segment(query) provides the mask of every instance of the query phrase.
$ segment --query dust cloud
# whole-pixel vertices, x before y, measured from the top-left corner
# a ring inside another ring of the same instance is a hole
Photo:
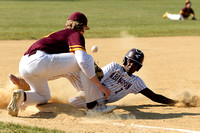
[[[9,84],[4,88],[0,88],[0,109],[6,108],[11,98],[12,92],[13,90],[18,88],[18,87],[11,84],[11,83],[7,83]]]
[[[178,103],[174,105],[177,107],[200,107],[200,94],[198,95],[194,94],[194,92],[192,93],[193,92],[184,91],[182,95],[178,97]]]
[[[60,103],[68,103],[68,99],[77,95],[77,93],[74,87],[70,84],[68,80],[63,78],[59,78],[61,79],[52,80],[54,81],[49,81],[49,86],[51,94],[51,98],[49,102]],[[29,90],[29,89],[26,83],[24,83],[19,86],[14,85],[11,81],[5,86],[7,87],[3,88],[0,88],[0,108],[2,109],[6,108],[10,101],[13,90],[18,89]]]

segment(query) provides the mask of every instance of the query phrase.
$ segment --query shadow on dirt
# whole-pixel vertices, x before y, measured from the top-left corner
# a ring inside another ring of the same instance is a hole
[[[158,108],[162,107],[163,108],[169,109],[168,106],[164,105],[153,105],[145,104],[147,105],[129,106],[117,106],[116,110],[112,113],[101,115],[95,116],[89,117],[91,116],[86,116],[86,113],[84,109],[79,109],[72,106],[68,104],[58,103],[50,103],[46,104],[37,106],[38,110],[40,110],[38,113],[34,114],[29,117],[24,117],[20,116],[20,117],[25,118],[33,118],[50,119],[55,118],[57,115],[62,114],[66,114],[70,116],[77,117],[87,117],[92,119],[96,118],[101,119],[110,119],[117,120],[122,119],[120,120],[137,119],[149,119],[153,120],[164,119],[178,118],[182,117],[186,115],[194,116],[196,115],[200,115],[200,113],[165,113],[159,112],[161,113],[147,112],[143,112],[139,110],[141,109]]]
[[[148,104],[146,105],[130,106],[118,106],[117,109],[122,109],[127,111],[131,113],[129,114],[133,114],[135,115],[135,119],[149,119],[153,120],[154,119],[156,120],[161,119],[165,119],[178,118],[182,117],[186,115],[189,116],[187,115],[191,116],[200,115],[200,113],[165,113],[165,114],[161,112],[160,113],[148,112],[143,112],[139,110],[142,109],[146,109],[151,108],[162,107],[168,109],[166,108],[170,106],[164,105],[152,105]]]
[[[36,106],[39,111],[35,114],[33,114],[29,117],[22,117],[25,118],[40,118],[49,119],[54,118],[59,114],[66,114],[70,116],[79,117],[84,117],[86,114],[84,110],[85,109],[79,109],[72,106],[68,104],[58,103],[49,103],[45,104]]]

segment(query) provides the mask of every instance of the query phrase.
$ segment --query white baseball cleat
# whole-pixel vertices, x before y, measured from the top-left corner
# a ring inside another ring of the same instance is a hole
[[[92,109],[88,109],[87,111],[87,115],[96,115],[109,113],[114,112],[112,111],[117,108],[116,107],[115,105],[109,106],[104,105],[100,104],[98,104]]]
[[[24,94],[23,90],[19,89],[21,90],[14,90],[12,96],[11,100],[7,108],[8,112],[9,115],[13,116],[17,116],[18,114],[19,109],[24,100]]]

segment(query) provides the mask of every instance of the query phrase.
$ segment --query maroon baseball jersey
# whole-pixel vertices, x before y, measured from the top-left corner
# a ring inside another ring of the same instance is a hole
[[[193,15],[194,13],[194,12],[192,8],[190,8],[184,7],[180,12],[184,18],[188,18],[192,12]]]
[[[36,42],[28,49],[24,55],[30,54],[29,55],[35,54],[37,50],[45,51],[43,52],[50,54],[66,53],[70,52],[74,52],[77,50],[81,50],[86,51],[85,48],[85,39],[83,35],[76,31],[71,29],[63,29],[65,30],[58,31],[50,34],[41,39]]]

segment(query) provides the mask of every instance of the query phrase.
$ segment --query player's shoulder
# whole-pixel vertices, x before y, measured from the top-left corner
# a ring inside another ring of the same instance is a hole
[[[191,12],[193,12],[195,11],[191,8],[190,7]]]
[[[137,82],[145,84],[144,83],[144,82],[142,78],[137,75],[133,75],[133,77],[132,78]]]
[[[109,63],[112,65],[117,65],[119,63],[114,62]]]
[[[138,80],[143,80],[137,75],[131,75],[134,77]]]
[[[77,38],[84,38],[84,36],[79,32],[75,30],[71,29],[65,29],[61,31],[64,32],[67,36],[75,38],[79,37]]]
[[[181,9],[184,11],[188,9],[188,8],[186,6]]]
[[[121,67],[118,63],[112,62],[103,67],[102,68],[103,71],[115,71]]]
[[[119,67],[121,67],[121,65],[115,62],[110,62],[112,63],[108,64],[108,66],[116,68]]]

